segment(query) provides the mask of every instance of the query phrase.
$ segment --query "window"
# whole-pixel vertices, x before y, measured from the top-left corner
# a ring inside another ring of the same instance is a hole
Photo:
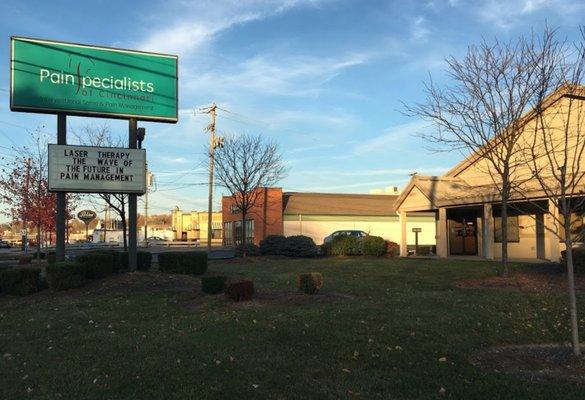
[[[254,220],[246,220],[246,242],[251,244],[254,240]],[[235,227],[234,229],[235,233],[234,237],[235,241],[235,244],[241,244],[242,240],[242,220],[234,222]]]
[[[519,242],[519,223],[518,216],[508,216],[508,221],[507,232],[508,236],[507,238],[508,242]],[[494,240],[497,244],[502,242],[502,217],[494,217]]]
[[[585,232],[584,215],[580,212],[576,213],[571,213],[570,219],[571,221],[570,226],[571,234],[571,238],[573,242],[583,242],[585,239]],[[565,240],[564,227],[564,220],[562,215],[558,215],[560,219],[559,230],[561,242]]]
[[[254,240],[254,220],[246,220],[246,239],[247,243],[252,243]]]
[[[230,222],[225,222],[224,225],[224,230],[225,234],[224,239],[224,244],[227,245],[232,245],[233,243],[233,238],[232,223]]]

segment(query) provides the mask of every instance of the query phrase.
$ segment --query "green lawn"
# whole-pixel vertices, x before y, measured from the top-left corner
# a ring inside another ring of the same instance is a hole
[[[584,399],[584,388],[569,384],[530,384],[513,377],[474,368],[467,359],[477,349],[497,345],[559,342],[569,339],[564,294],[532,294],[501,290],[456,289],[452,283],[457,279],[493,275],[493,267],[481,262],[371,259],[294,260],[264,260],[251,263],[231,264],[211,263],[210,271],[251,276],[261,292],[294,291],[298,272],[320,271],[325,277],[324,293],[345,294],[328,300],[289,304],[275,300],[235,306],[225,302],[221,295],[207,298],[191,309],[183,305],[184,293],[93,294],[71,299],[61,294],[54,300],[6,308],[7,297],[0,297],[0,399],[335,399],[346,398],[379,399],[425,399],[440,398],[471,399]],[[585,310],[585,297],[579,297],[581,308]]]

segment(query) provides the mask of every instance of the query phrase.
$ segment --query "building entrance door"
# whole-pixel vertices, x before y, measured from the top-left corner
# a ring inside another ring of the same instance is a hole
[[[449,235],[450,255],[477,255],[477,227],[475,218],[458,218],[449,220]]]

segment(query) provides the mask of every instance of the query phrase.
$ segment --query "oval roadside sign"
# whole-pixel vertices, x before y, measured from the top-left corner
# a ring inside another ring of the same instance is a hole
[[[97,215],[94,211],[90,210],[81,210],[77,215],[78,218],[86,223],[88,223],[95,219]]]

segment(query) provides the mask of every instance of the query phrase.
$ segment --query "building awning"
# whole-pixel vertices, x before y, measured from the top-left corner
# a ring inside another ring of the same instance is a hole
[[[212,222],[212,229],[216,230],[220,230],[223,229],[222,224],[221,222]]]

